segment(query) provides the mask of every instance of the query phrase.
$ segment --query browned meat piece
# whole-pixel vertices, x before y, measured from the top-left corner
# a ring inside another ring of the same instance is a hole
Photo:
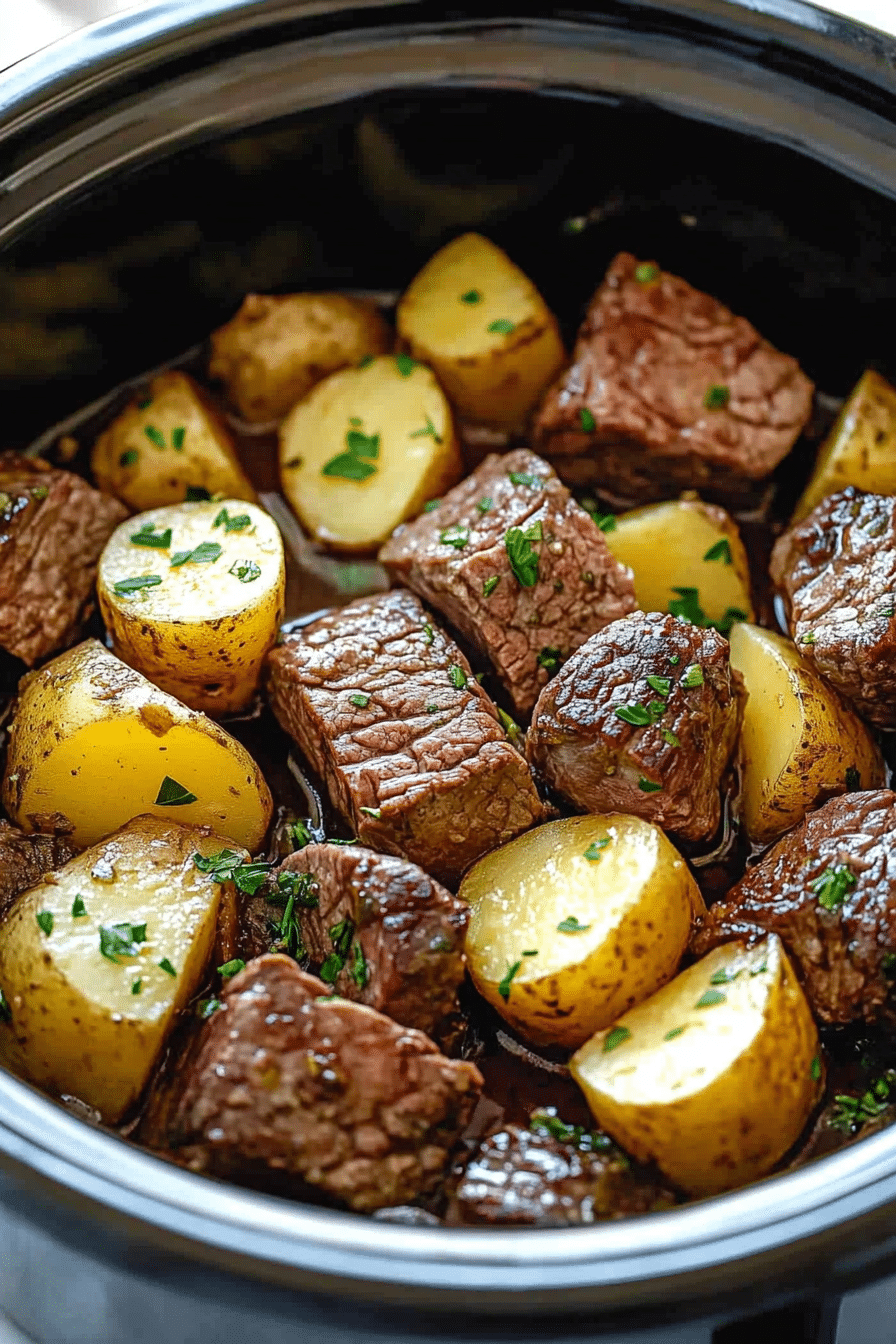
[[[792,447],[811,413],[813,387],[794,359],[777,351],[745,320],[685,282],[623,252],[614,259],[580,329],[571,366],[549,390],[535,420],[533,446],[553,460],[564,479],[591,484],[626,499],[661,500],[683,488],[698,489],[728,500],[749,495],[753,486],[767,478]]]
[[[771,555],[771,576],[787,601],[791,633],[803,656],[872,723],[883,728],[896,728],[896,498],[862,493],[851,487],[822,501],[806,519],[779,538]]]
[[[188,1073],[174,1126],[175,1144],[192,1146],[191,1166],[227,1177],[272,1171],[299,1178],[359,1212],[409,1202],[432,1188],[444,1174],[457,1141],[475,1107],[483,1083],[474,1065],[445,1058],[424,1034],[398,1025],[370,1008],[331,996],[329,986],[300,970],[294,961],[284,956],[262,956],[231,980],[224,993],[224,1006],[205,1023],[201,1044]]]
[[[71,473],[52,469],[45,462],[8,453],[0,455],[0,646],[30,666],[75,639],[89,610],[99,557],[115,527],[128,516],[122,503],[93,489],[84,479]]]
[[[539,698],[527,740],[528,759],[549,784],[583,812],[617,811],[641,816],[688,840],[711,838],[720,823],[720,781],[736,744],[743,711],[742,680],[729,664],[727,641],[713,630],[702,629],[669,615],[638,613],[613,623],[588,641],[562,668]]]
[[[65,864],[76,854],[77,850],[64,835],[26,834],[4,821],[0,820],[0,922],[5,919],[19,894],[40,882],[44,876]]]
[[[448,886],[455,886],[466,867],[484,853],[521,833],[542,818],[542,806],[525,761],[509,742],[493,704],[476,681],[462,652],[431,620],[415,595],[399,590],[355,602],[293,632],[269,656],[269,693],[275,714],[327,784],[332,803],[353,825],[362,843],[415,862]]]
[[[896,977],[896,793],[881,790],[847,794],[827,802],[775,845],[728,894],[725,901],[712,906],[693,935],[692,949],[700,957],[719,944],[735,939],[754,940],[772,931],[780,936],[802,979],[813,1013],[825,1023],[846,1023],[860,1018],[871,1021],[886,1013]]]
[[[523,448],[503,456],[491,454],[473,474],[447,494],[435,510],[398,529],[379,555],[393,578],[407,585],[444,615],[450,624],[492,663],[518,714],[528,716],[551,671],[603,625],[637,608],[631,571],[616,561],[590,515],[573,500],[547,463]]]
[[[605,1219],[672,1207],[676,1200],[671,1193],[634,1174],[628,1162],[611,1143],[606,1151],[581,1151],[577,1146],[512,1125],[486,1139],[471,1160],[456,1188],[446,1220],[453,1223],[546,1226],[586,1224]]]
[[[368,1005],[404,1025],[431,1033],[438,1023],[457,1007],[456,994],[465,972],[463,946],[469,907],[412,863],[356,846],[312,844],[287,858],[279,870],[274,887],[288,899],[291,874],[309,875],[308,892],[319,904],[300,913],[304,944],[324,979],[343,997]]]

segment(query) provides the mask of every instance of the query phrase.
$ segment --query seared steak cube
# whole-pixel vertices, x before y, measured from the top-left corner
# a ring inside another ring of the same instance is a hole
[[[402,1024],[430,1033],[456,1006],[456,992],[464,977],[463,945],[468,916],[467,906],[414,864],[358,846],[312,844],[286,859],[273,879],[267,898],[261,898],[269,914],[284,915],[291,897],[290,918],[299,919],[302,941],[319,974],[343,997],[368,1005]]]
[[[224,1005],[206,1023],[197,1053],[192,1056],[174,1126],[175,1144],[191,1146],[191,1166],[223,1176],[255,1175],[267,1169],[295,1176],[359,1212],[412,1201],[433,1187],[444,1174],[455,1146],[478,1100],[483,1080],[473,1064],[445,1059],[424,1034],[401,1026],[369,1008],[331,995],[330,987],[304,972],[287,956],[263,956],[233,978],[224,992]]]
[[[361,842],[416,863],[448,886],[455,886],[466,867],[489,850],[516,836],[542,818],[542,806],[525,761],[510,743],[493,704],[477,682],[463,653],[436,625],[413,594],[400,590],[357,601],[293,632],[269,656],[269,693],[277,717],[327,784],[331,802],[354,827]]]
[[[807,518],[778,539],[772,554],[770,574],[785,597],[792,635],[802,655],[814,663],[821,675],[853,704],[862,715],[880,728],[896,729],[896,498],[862,493],[851,487],[822,501]]]
[[[700,957],[722,943],[736,939],[754,941],[772,932],[779,935],[799,974],[814,1014],[825,1023],[843,1023],[892,1015],[891,998],[896,978],[896,793],[878,789],[839,796],[809,815],[765,855],[720,902],[712,906],[693,935],[692,948]]]
[[[792,447],[811,413],[813,387],[794,359],[777,351],[744,319],[734,315],[718,301],[654,266],[623,252],[614,259],[580,329],[571,366],[549,390],[535,420],[533,445],[554,462],[564,479],[593,484],[614,495],[633,500],[663,499],[681,488],[697,489],[727,500],[749,495],[751,487],[767,478]]]
[[[392,577],[407,585],[442,614],[453,628],[491,662],[517,713],[527,717],[550,673],[600,627],[637,608],[631,572],[615,560],[594,520],[572,498],[548,464],[523,448],[503,456],[490,455],[472,475],[448,493],[435,510],[398,529],[379,555]]]
[[[0,920],[5,919],[12,908],[19,894],[38,884],[45,877],[51,880],[53,871],[67,863],[78,852],[66,836],[35,833],[27,834],[0,819]]]
[[[699,628],[674,616],[638,613],[615,622],[591,638],[564,666],[540,696],[527,739],[527,756],[546,781],[582,812],[621,812],[640,816],[690,841],[713,836],[720,821],[720,782],[737,740],[743,709],[742,679],[730,667],[727,641],[713,630]]]
[[[72,473],[53,469],[44,462],[8,453],[0,455],[0,647],[30,665],[74,641],[89,611],[99,558],[112,532],[128,513],[122,503],[93,489],[84,479]]]

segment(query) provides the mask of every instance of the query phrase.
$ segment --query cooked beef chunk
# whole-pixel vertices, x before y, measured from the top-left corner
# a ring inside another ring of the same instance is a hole
[[[779,538],[772,553],[771,576],[785,597],[791,632],[803,656],[872,723],[883,728],[896,728],[896,498],[862,493],[851,487],[824,500],[803,521]]]
[[[826,1023],[845,1023],[858,1019],[873,1020],[887,1013],[896,975],[896,793],[882,790],[847,794],[827,802],[781,840],[734,887],[723,902],[713,905],[696,929],[691,946],[698,957],[732,939],[754,940],[769,932],[778,933],[799,974],[814,1014]]]
[[[607,1151],[583,1151],[571,1143],[563,1143],[545,1134],[535,1133],[514,1124],[487,1138],[470,1161],[454,1193],[446,1221],[454,1223],[548,1226],[594,1223],[599,1220],[671,1207],[676,1201],[672,1194],[633,1172],[627,1159],[611,1144]]]
[[[114,528],[128,515],[122,503],[93,489],[80,476],[50,468],[45,462],[7,453],[0,455],[0,647],[30,666],[54,651],[74,641],[88,613],[99,557]]]
[[[285,859],[271,884],[271,893],[278,898],[277,908],[265,901],[268,914],[281,917],[290,894],[294,893],[293,914],[299,918],[303,942],[316,968],[339,995],[378,1010],[400,1023],[431,1034],[437,1024],[457,1007],[456,994],[464,975],[463,941],[468,917],[467,906],[414,864],[357,846],[312,844]],[[311,909],[301,904],[310,898],[319,903]]]
[[[728,500],[749,496],[756,483],[765,480],[795,443],[812,410],[813,387],[792,358],[777,351],[745,320],[685,282],[623,252],[614,259],[579,332],[571,366],[549,390],[535,420],[533,446],[553,461],[564,480],[593,484],[625,499],[662,500],[682,488],[698,489]]]
[[[713,630],[702,629],[669,615],[638,613],[615,622],[591,638],[562,668],[539,698],[527,740],[528,759],[549,784],[583,812],[621,812],[641,816],[688,840],[711,838],[720,822],[720,782],[737,740],[743,709],[742,680],[729,664],[727,641]]]
[[[590,515],[573,500],[547,463],[523,448],[503,456],[491,454],[473,474],[447,494],[435,510],[398,529],[379,555],[392,577],[404,583],[443,614],[451,625],[491,662],[517,713],[528,716],[551,670],[605,624],[637,608],[631,571],[616,561]]]
[[[444,1174],[458,1138],[475,1107],[483,1080],[473,1064],[445,1059],[424,1034],[400,1026],[367,1007],[331,996],[329,986],[300,970],[294,961],[284,956],[264,956],[231,980],[224,993],[224,1006],[205,1024],[202,1041],[188,1074],[174,1126],[175,1144],[195,1146],[189,1157],[192,1167],[225,1176],[251,1175],[269,1169],[296,1177],[360,1212],[412,1201],[430,1189]]]
[[[19,894],[40,882],[44,876],[65,864],[76,854],[77,850],[64,835],[25,834],[5,821],[0,820],[0,921],[5,919]]]
[[[293,632],[269,656],[269,691],[275,714],[328,785],[331,802],[373,849],[407,858],[452,887],[468,865],[489,850],[523,832],[542,817],[542,806],[525,761],[509,742],[493,705],[472,674],[469,664],[455,644],[433,623],[415,595],[399,590],[355,602]]]

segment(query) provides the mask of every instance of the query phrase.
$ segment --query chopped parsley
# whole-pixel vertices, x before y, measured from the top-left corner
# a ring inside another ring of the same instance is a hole
[[[352,964],[350,970],[350,975],[358,987],[362,989],[367,985],[369,978],[369,969],[361,945],[356,942],[352,949]]]
[[[71,914],[73,918],[79,918],[84,917],[87,913],[85,904],[81,894],[77,894],[74,899],[71,910]]]
[[[438,498],[427,500],[423,507],[423,513],[430,513],[435,511],[439,506],[442,500]]]
[[[646,285],[656,282],[660,276],[660,269],[653,263],[641,263],[635,269],[634,275],[636,280],[639,284]]]
[[[820,905],[829,911],[833,911],[843,905],[848,893],[856,887],[857,879],[846,865],[830,866],[819,877],[809,884],[810,888],[817,897]]]
[[[728,387],[724,385],[711,385],[705,394],[703,402],[705,408],[711,410],[720,410],[728,407],[730,400],[730,391]]]
[[[321,470],[321,475],[362,482],[377,472],[377,468],[365,459],[375,459],[379,458],[380,442],[380,434],[367,435],[357,428],[350,428],[346,435],[346,451],[338,454],[327,462]]]
[[[601,1151],[614,1148],[613,1141],[606,1135],[598,1131],[588,1131],[578,1125],[570,1125],[562,1121],[551,1108],[533,1112],[529,1121],[529,1128],[535,1133],[551,1137],[559,1142],[573,1144],[584,1152]]]
[[[213,530],[223,524],[226,533],[243,530],[251,524],[251,517],[247,514],[241,514],[231,517],[225,507],[218,512],[212,524]]]
[[[439,445],[443,442],[442,436],[438,434],[432,422],[431,418],[427,414],[426,423],[421,429],[410,432],[409,438],[430,437]]]
[[[52,934],[54,923],[54,917],[51,911],[45,910],[36,913],[36,922],[43,933],[48,937]]]
[[[130,536],[130,540],[133,545],[144,547],[162,549],[168,549],[171,544],[172,531],[170,527],[162,532],[156,532],[154,523],[145,522],[138,531]]]
[[[520,486],[525,486],[534,489],[538,489],[542,487],[544,483],[540,477],[531,473],[519,472],[509,472],[509,478],[512,484]]]
[[[379,820],[382,815],[382,808],[374,808],[363,806],[361,806],[359,810],[366,815],[374,819]]]
[[[493,575],[483,581],[483,596],[486,598],[490,597],[500,582],[500,575]]]
[[[144,426],[144,433],[148,440],[160,449],[165,449],[166,445],[165,439],[163,434],[155,425]]]
[[[477,502],[476,507],[478,512],[483,515],[491,509],[493,505],[493,501],[491,497],[483,497]]]
[[[677,653],[673,655],[669,656],[669,660],[668,660],[671,665],[677,665],[680,661],[680,657]]]
[[[520,969],[522,964],[521,959],[509,965],[503,978],[497,987],[498,993],[506,1003],[509,998],[511,983]]]
[[[557,931],[565,933],[580,933],[586,931],[590,928],[590,924],[582,924],[573,916],[568,916],[558,924]]]
[[[215,997],[210,997],[199,1002],[196,1011],[198,1017],[202,1020],[206,1020],[210,1017],[223,1006],[222,1001]]]
[[[152,396],[148,396],[137,402],[137,408],[140,410],[145,410],[152,404],[153,400]]]
[[[820,1081],[822,1072],[821,1065],[821,1061],[819,1056],[815,1056],[811,1062],[810,1071],[810,1075],[813,1081]]]
[[[542,648],[537,657],[537,664],[551,673],[556,672],[559,668],[563,660],[563,656],[559,648],[552,646],[546,646]]]
[[[480,303],[483,297],[480,291],[474,289],[470,289],[460,296],[460,301],[468,305],[474,305]]]
[[[432,645],[434,638],[434,633],[432,625],[428,622],[424,622],[423,629],[424,641],[427,646]]]
[[[123,467],[134,465],[139,459],[139,454],[137,450],[133,449],[128,449],[121,453],[119,460],[119,465]]]
[[[723,992],[717,989],[708,989],[695,1004],[695,1008],[705,1008],[718,1005],[726,1001],[727,997]]]
[[[227,848],[209,856],[203,856],[198,853],[193,853],[193,862],[197,869],[210,877],[212,881],[221,884],[232,881],[240,892],[250,895],[256,894],[268,875],[271,865],[265,862],[247,863],[239,852]]]
[[[307,846],[311,841],[312,837],[308,825],[304,822],[300,820],[289,825],[288,830],[288,836],[293,846],[294,851],[299,850]]]
[[[172,446],[175,450],[179,451],[183,449],[186,432],[186,427],[182,426],[177,426],[172,431],[171,438]]]
[[[359,362],[357,366],[358,369],[365,369],[375,362],[376,356],[372,354],[366,354]]]
[[[261,569],[256,562],[249,560],[241,560],[235,561],[228,571],[230,575],[237,577],[240,582],[244,583],[248,583],[257,579],[261,573]]]
[[[814,645],[816,641],[815,636],[813,632],[807,632],[800,637],[799,643],[805,645]]]
[[[132,983],[130,991],[132,995],[139,995],[142,989],[142,978],[138,978]]]
[[[664,1035],[664,1040],[667,1041],[673,1040],[683,1034],[686,1029],[686,1024],[672,1029]]]
[[[3,990],[0,987],[0,1022],[10,1022],[12,1018],[12,1014],[10,1006]]]
[[[362,693],[356,693],[349,697],[350,703],[354,706],[362,709],[368,707],[370,700],[370,696]]]
[[[579,413],[579,417],[581,429],[586,432],[591,432],[595,430],[596,424],[594,416],[591,410],[587,407],[582,407]]]
[[[470,529],[458,524],[454,524],[442,530],[439,535],[440,544],[446,545],[458,550],[462,549],[468,544],[470,537]]]
[[[218,542],[202,542],[190,551],[179,551],[172,556],[170,561],[171,567],[179,567],[187,563],[210,563],[215,561],[222,555],[222,548]]]
[[[179,806],[191,804],[197,801],[197,796],[173,779],[166,775],[163,779],[155,802],[156,806]]]
[[[499,318],[489,324],[487,329],[489,333],[508,335],[513,333],[516,328],[516,324],[508,318]]]
[[[228,979],[235,976],[244,969],[246,965],[245,961],[239,958],[235,958],[216,968],[223,979]]]
[[[400,375],[405,378],[411,375],[417,365],[415,360],[409,354],[401,352],[395,356],[396,366]]]
[[[508,713],[496,705],[499,720],[507,737],[514,746],[521,747],[523,734],[521,729]]]
[[[655,719],[651,711],[640,703],[634,703],[618,707],[614,711],[616,717],[628,724],[634,726],[647,726],[653,723]],[[663,711],[666,706],[662,706]]]
[[[299,906],[306,909],[313,909],[319,907],[319,898],[314,891],[314,882],[310,873],[303,873],[281,872],[277,879],[277,891],[276,896],[266,898],[272,902],[291,899]]]
[[[648,686],[658,694],[664,697],[668,697],[671,689],[671,679],[653,675],[649,675],[646,679]]]
[[[617,527],[616,515],[610,512],[608,513],[592,515],[594,523],[604,533],[615,531]]]
[[[329,984],[333,984],[344,967],[349,954],[355,930],[354,922],[350,918],[346,918],[330,928],[329,933],[333,951],[325,960],[320,970],[320,978]]]
[[[523,530],[518,527],[509,528],[505,536],[505,548],[512,569],[521,586],[528,588],[534,587],[538,580],[538,556],[533,547],[532,542],[542,540],[543,535],[540,521]]]
[[[462,689],[467,686],[468,680],[466,674],[461,666],[457,664],[452,664],[448,669],[448,675],[451,685],[456,689]]]
[[[598,861],[601,857],[601,851],[610,845],[610,838],[607,837],[597,841],[592,842],[584,852],[583,857],[590,862]]]
[[[286,897],[286,905],[282,916],[276,927],[277,938],[276,949],[298,960],[307,954],[300,923],[295,908],[297,904],[302,904],[299,894],[301,889],[298,884],[287,891],[285,887],[278,893]],[[310,874],[304,874],[300,876],[307,878],[310,887]]]
[[[680,740],[676,734],[671,730],[667,728],[661,728],[659,731],[665,743],[673,747],[680,747]]]
[[[722,967],[711,976],[710,981],[711,985],[725,984],[730,983],[736,979],[740,974],[740,969],[733,970],[729,967]]]
[[[699,594],[698,589],[689,587],[671,589],[678,596],[670,601],[668,605],[669,614],[679,617],[697,626],[703,626],[706,619],[703,611],[699,604]]]
[[[866,1123],[879,1117],[893,1099],[893,1093],[896,1086],[896,1071],[888,1070],[884,1075],[872,1082],[868,1089],[859,1097],[841,1094],[836,1095],[834,1099],[836,1104],[828,1118],[829,1125],[845,1133],[854,1133]]]
[[[185,502],[196,502],[209,501],[212,497],[210,492],[203,486],[189,485],[186,487]]]
[[[524,950],[522,954],[523,957],[530,957],[539,955],[537,948],[533,950]]]
[[[641,775],[638,780],[638,786],[639,790],[645,793],[652,793],[662,791],[663,785],[650,780]]]
[[[176,978],[178,973],[168,958],[164,958],[157,963],[160,969],[170,976]]]
[[[861,786],[861,779],[859,770],[854,766],[849,766],[845,773],[845,781],[847,790],[850,792],[860,790]]]
[[[136,576],[118,581],[113,585],[113,592],[119,596],[126,596],[146,588],[157,586],[162,583],[162,578],[157,575],[151,575]]]
[[[726,538],[721,538],[708,549],[703,557],[703,561],[721,561],[727,565],[732,565],[732,554],[729,540]]]
[[[99,926],[99,938],[101,955],[119,965],[119,957],[131,957],[139,955],[139,945],[146,942],[146,924],[138,925],[120,923],[109,927]]]
[[[603,1053],[608,1053],[614,1050],[631,1038],[631,1032],[627,1027],[621,1026],[617,1026],[610,1031],[604,1040],[603,1047]]]
[[[694,663],[685,668],[684,672],[681,679],[681,685],[686,689],[692,689],[704,685],[704,676],[702,668],[699,664]]]

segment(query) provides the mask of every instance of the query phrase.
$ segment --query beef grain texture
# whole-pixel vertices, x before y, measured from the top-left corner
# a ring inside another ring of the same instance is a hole
[[[527,758],[547,782],[581,812],[620,812],[640,816],[689,841],[713,837],[721,820],[720,783],[737,741],[745,700],[741,677],[730,667],[727,641],[713,630],[701,629],[675,616],[638,613],[615,622],[591,638],[564,666],[540,696],[527,739]],[[617,710],[646,711],[654,721],[643,727],[620,719]],[[699,684],[689,687],[684,683],[699,677]],[[645,792],[644,785],[660,787]]]
[[[512,1124],[487,1138],[470,1160],[449,1204],[446,1222],[467,1224],[549,1226],[587,1224],[606,1219],[671,1207],[676,1201],[672,1194],[633,1172],[627,1159],[612,1144],[607,1152],[585,1152],[570,1144]]]
[[[416,596],[399,590],[355,602],[291,633],[268,657],[268,688],[273,711],[328,786],[331,803],[353,826],[362,844],[415,862],[447,886],[455,887],[465,869],[480,856],[540,821],[543,809],[526,762],[509,741],[492,702],[474,679],[468,662],[452,640],[433,624]]]
[[[355,1210],[364,1211],[413,1201],[441,1180],[481,1092],[482,1078],[473,1064],[445,1059],[423,1033],[401,1027],[365,1006],[331,997],[329,988],[284,956],[263,956],[233,978],[224,991],[224,1006],[209,1019],[187,1076],[173,1128],[175,1146],[190,1145],[190,1166],[226,1177],[257,1175],[267,1169],[295,1177]]]
[[[791,633],[803,656],[813,662],[819,673],[877,727],[896,729],[896,498],[862,493],[851,487],[825,499],[800,523],[779,538],[772,553],[770,570],[773,581],[785,597]]]
[[[382,1012],[400,1024],[431,1033],[438,1023],[457,1008],[456,994],[465,972],[463,946],[469,907],[414,864],[357,846],[312,844],[285,859],[277,873],[308,873],[312,879],[312,892],[320,904],[316,908],[300,911],[303,937],[314,964],[319,968],[334,951],[331,930],[349,919],[355,932],[346,964],[332,983],[333,992]]]
[[[5,920],[19,895],[37,884],[46,876],[51,874],[75,856],[77,850],[64,835],[27,834],[0,819],[0,923]]]
[[[890,1016],[889,1004],[896,973],[896,795],[888,790],[850,793],[830,800],[779,841],[699,923],[692,938],[692,950],[700,957],[722,943],[735,939],[754,941],[768,933],[778,934],[796,967],[814,1014],[824,1023],[841,1023]],[[818,900],[825,888],[817,885],[824,875],[842,867],[851,875],[842,888],[843,902],[829,910]]]
[[[791,448],[811,414],[813,387],[794,359],[777,351],[745,320],[679,278],[663,272],[645,284],[635,278],[641,263],[628,253],[616,256],[595,296],[578,335],[571,366],[548,391],[534,422],[533,447],[553,461],[564,480],[594,486],[629,500],[662,500],[682,488],[699,489],[726,500],[749,496],[756,483],[765,480]],[[712,387],[727,390],[727,402],[714,409],[706,405]]]
[[[55,470],[42,461],[5,453],[0,456],[0,646],[30,666],[75,640],[88,613],[100,555],[116,526],[127,517],[127,510],[120,502],[93,489],[84,479],[70,472]]]
[[[637,608],[631,571],[616,561],[590,515],[574,501],[548,464],[524,448],[505,455],[489,455],[475,472],[445,496],[436,509],[399,528],[379,554],[392,578],[408,586],[440,612],[455,630],[492,664],[517,713],[527,718],[551,670],[601,627]],[[505,540],[510,529],[534,529],[542,536],[528,543],[538,557],[537,580],[525,587],[512,568]]]

